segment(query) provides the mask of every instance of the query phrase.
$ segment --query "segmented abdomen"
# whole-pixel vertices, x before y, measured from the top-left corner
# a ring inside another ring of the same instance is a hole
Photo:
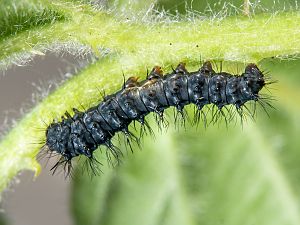
[[[228,73],[222,72],[217,73],[213,70],[210,62],[206,62],[199,70],[191,73],[186,70],[184,64],[180,63],[176,69],[170,74],[163,75],[160,67],[154,67],[151,72],[144,81],[139,82],[137,77],[130,77],[124,84],[122,89],[114,94],[106,97],[98,106],[91,108],[84,112],[80,112],[74,108],[75,115],[72,118],[67,112],[65,118],[60,122],[50,124],[46,131],[46,145],[50,151],[54,151],[60,154],[66,162],[79,155],[84,155],[91,158],[95,150],[101,145],[106,145],[109,149],[116,157],[118,156],[113,147],[111,140],[117,132],[123,132],[129,135],[128,126],[134,120],[138,121],[144,126],[144,117],[151,112],[155,112],[162,117],[164,110],[172,106],[176,107],[178,111],[182,111],[185,105],[192,103],[200,110],[207,104],[214,104],[220,109],[224,106],[231,104],[238,108],[242,106],[246,101],[259,99],[258,93],[265,84],[263,73],[259,70],[255,64],[250,64],[245,68],[245,72],[240,75],[232,75]]]

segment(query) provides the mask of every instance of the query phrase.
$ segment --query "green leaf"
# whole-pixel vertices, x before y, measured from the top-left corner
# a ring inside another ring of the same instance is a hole
[[[248,0],[229,0],[231,1],[223,0],[197,1],[191,0],[182,1],[163,0],[159,0],[157,4],[161,8],[168,10],[169,13],[176,14],[178,13],[185,14],[195,11],[202,14],[206,14],[210,13],[214,15],[235,15],[241,13],[243,9],[243,4]],[[250,12],[255,14],[265,12],[271,12],[292,10],[297,7],[297,2],[293,0],[280,1],[266,0],[258,3],[254,1],[249,1],[250,5]]]
[[[23,31],[32,29],[38,27],[45,26],[65,19],[64,15],[58,10],[54,10],[53,7],[36,2],[26,1],[28,0],[15,2],[13,1],[3,1],[1,2],[0,15],[0,41],[6,40],[8,36],[13,36]]]
[[[65,15],[65,20],[55,22],[48,26],[43,26],[38,29],[29,30],[10,38],[0,44],[2,51],[0,58],[0,65],[5,66],[24,60],[30,52],[33,56],[37,52],[44,52],[62,43],[82,44],[93,50],[96,55],[100,56],[108,52],[120,55],[130,64],[140,65],[151,60],[151,65],[155,63],[165,63],[165,59],[173,63],[179,60],[185,60],[191,62],[197,62],[200,56],[204,58],[217,59],[229,61],[251,61],[256,62],[267,57],[292,55],[299,53],[299,32],[297,32],[300,17],[297,12],[285,12],[274,14],[259,14],[251,18],[239,16],[213,19],[209,18],[205,19],[198,18],[182,21],[165,22],[165,18],[155,21],[155,17],[137,17],[119,18],[103,11],[97,11],[86,5],[79,6],[71,4],[62,3],[58,2],[52,3],[51,7],[58,10]]]

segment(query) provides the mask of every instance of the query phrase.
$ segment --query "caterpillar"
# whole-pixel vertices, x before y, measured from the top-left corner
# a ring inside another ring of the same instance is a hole
[[[255,64],[250,64],[246,66],[244,72],[240,75],[235,75],[225,72],[215,72],[210,61],[206,61],[198,71],[192,72],[188,72],[184,63],[180,63],[171,73],[163,75],[162,68],[156,65],[143,81],[139,81],[139,77],[130,77],[126,82],[125,79],[121,89],[115,93],[104,97],[103,101],[96,106],[82,112],[74,108],[74,116],[71,116],[67,111],[60,122],[52,122],[46,129],[46,141],[44,146],[50,154],[54,152],[60,156],[59,160],[51,169],[54,173],[58,166],[63,165],[69,171],[72,167],[71,160],[76,157],[82,155],[86,156],[92,162],[97,161],[92,153],[100,146],[107,146],[107,153],[111,154],[118,160],[121,152],[111,141],[114,136],[119,132],[123,132],[128,141],[133,140],[139,143],[139,139],[129,131],[128,127],[133,121],[137,121],[142,125],[141,127],[152,130],[144,118],[150,113],[153,112],[157,114],[161,121],[163,121],[164,111],[172,106],[182,115],[185,106],[189,104],[195,104],[197,112],[201,112],[204,106],[211,104],[217,107],[218,111],[222,112],[222,109],[228,105],[233,105],[239,111],[244,107],[246,102],[251,101],[260,102],[263,98],[258,94],[264,86],[268,84],[267,79]]]

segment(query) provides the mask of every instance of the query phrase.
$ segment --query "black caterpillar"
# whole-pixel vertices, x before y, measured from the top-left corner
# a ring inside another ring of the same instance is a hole
[[[54,122],[49,125],[46,130],[46,141],[45,146],[48,152],[55,152],[62,158],[50,169],[55,171],[59,165],[64,164],[65,168],[70,168],[72,158],[80,155],[84,155],[94,161],[93,153],[100,145],[104,145],[108,148],[107,152],[111,153],[117,160],[120,154],[120,150],[112,144],[111,140],[117,132],[123,132],[128,139],[133,137],[138,143],[138,139],[127,128],[132,121],[138,121],[144,127],[151,129],[144,118],[151,112],[156,112],[162,121],[164,110],[173,105],[182,114],[184,106],[194,103],[199,113],[205,105],[214,104],[220,112],[225,105],[234,105],[238,111],[243,107],[245,103],[251,100],[258,101],[262,99],[258,93],[267,83],[263,73],[258,68],[255,64],[249,64],[241,75],[234,75],[224,72],[215,72],[212,68],[211,62],[207,61],[203,65],[198,71],[192,72],[187,71],[184,64],[180,63],[170,74],[163,75],[161,68],[157,66],[149,73],[144,81],[139,82],[137,77],[130,77],[123,85],[122,89],[112,95],[106,96],[100,104],[83,112],[73,109],[75,114],[73,118],[67,111],[60,122]]]

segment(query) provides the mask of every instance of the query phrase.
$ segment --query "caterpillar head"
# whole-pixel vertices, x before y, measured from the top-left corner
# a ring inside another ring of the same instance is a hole
[[[53,123],[47,128],[46,133],[46,144],[48,147],[50,151],[54,151],[60,154],[67,159],[71,159],[72,157],[67,150],[68,141],[68,137],[70,134],[69,129],[65,126],[63,126],[59,123]]]
[[[251,89],[252,93],[254,94],[258,94],[258,93],[265,85],[265,81],[263,72],[259,70],[259,69],[256,64],[250,64],[245,68],[245,72],[243,75],[249,89]]]

